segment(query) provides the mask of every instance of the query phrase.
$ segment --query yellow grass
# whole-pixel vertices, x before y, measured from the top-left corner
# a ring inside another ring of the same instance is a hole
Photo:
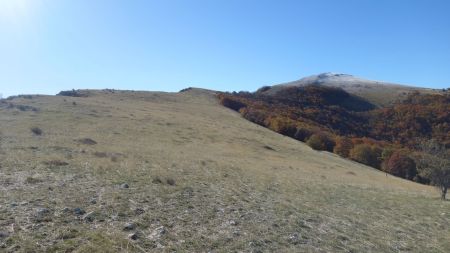
[[[7,237],[0,237],[0,251],[13,252],[214,252],[450,252],[450,203],[437,200],[439,196],[434,188],[403,180],[326,152],[313,151],[304,144],[244,120],[236,113],[219,105],[211,91],[194,89],[181,93],[135,92],[127,91],[89,91],[89,97],[35,96],[31,99],[17,98],[6,102],[16,105],[27,105],[39,108],[37,112],[23,111],[0,104],[1,143],[0,152],[0,232],[7,232]],[[91,220],[76,215],[71,211],[78,206],[93,216]],[[37,218],[37,209],[43,207],[49,210],[42,220]],[[134,231],[122,231],[126,222],[136,223]],[[96,145],[87,145],[79,142],[83,137],[97,141]],[[41,136],[31,133],[31,127],[39,127],[43,132]],[[52,161],[67,162],[68,166],[52,166]],[[127,235],[137,231],[138,240],[129,240]],[[175,180],[175,185],[168,184],[167,179]],[[156,233],[162,226],[165,233]],[[120,188],[126,182],[130,188]]]

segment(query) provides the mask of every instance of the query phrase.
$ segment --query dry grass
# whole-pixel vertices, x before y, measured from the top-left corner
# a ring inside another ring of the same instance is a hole
[[[450,202],[441,202],[435,189],[400,179],[325,152],[316,152],[301,143],[245,121],[238,114],[220,106],[210,92],[193,89],[173,95],[169,93],[90,91],[87,97],[38,96],[32,99],[16,98],[8,102],[38,107],[39,111],[14,111],[0,107],[1,136],[0,165],[0,230],[7,236],[0,236],[0,251],[11,252],[285,252],[450,252]],[[30,133],[30,128],[37,125],[46,133],[38,138]],[[96,145],[87,145],[77,141],[85,138],[95,139]],[[125,224],[131,222],[137,227],[132,231],[123,231]],[[128,239],[130,232],[136,232],[137,240]],[[74,208],[84,209],[84,214],[74,213]],[[55,164],[51,161],[61,161],[68,165]],[[129,187],[121,187],[125,182]]]

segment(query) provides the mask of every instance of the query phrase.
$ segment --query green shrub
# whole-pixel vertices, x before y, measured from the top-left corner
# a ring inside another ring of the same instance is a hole
[[[376,146],[371,146],[367,144],[358,144],[352,149],[351,150],[349,155],[351,159],[369,166],[371,166],[378,169],[380,168],[380,163],[381,149]]]
[[[312,148],[316,150],[319,150],[332,151],[335,144],[335,143],[331,138],[324,134],[320,133],[318,134],[314,134],[309,137],[306,143],[306,144]]]

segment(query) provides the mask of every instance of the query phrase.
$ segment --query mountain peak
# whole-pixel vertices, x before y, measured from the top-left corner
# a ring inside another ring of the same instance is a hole
[[[373,104],[380,106],[386,106],[404,98],[410,93],[414,91],[419,91],[427,93],[434,93],[432,90],[428,89],[403,85],[388,82],[369,80],[348,74],[331,72],[325,72],[319,74],[308,76],[295,81],[276,85],[267,91],[267,94],[273,94],[286,87],[302,87],[312,85],[317,85],[329,87],[335,87],[340,88],[351,94],[357,95],[366,99]]]
[[[320,78],[339,77],[353,77],[352,75],[341,73],[327,72],[323,72],[325,73],[318,74],[317,77]]]

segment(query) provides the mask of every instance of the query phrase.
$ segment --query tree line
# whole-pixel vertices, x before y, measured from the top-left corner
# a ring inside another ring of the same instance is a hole
[[[244,118],[282,134],[304,142],[314,149],[328,151],[386,172],[393,175],[421,183],[438,185],[444,198],[450,183],[449,153],[450,149],[450,93],[430,94],[410,93],[406,99],[391,106],[383,108],[378,108],[360,97],[350,94],[339,88],[312,85],[304,87],[288,87],[272,94],[266,93],[271,87],[264,87],[253,93],[247,92],[218,93],[220,104],[239,112]]]

